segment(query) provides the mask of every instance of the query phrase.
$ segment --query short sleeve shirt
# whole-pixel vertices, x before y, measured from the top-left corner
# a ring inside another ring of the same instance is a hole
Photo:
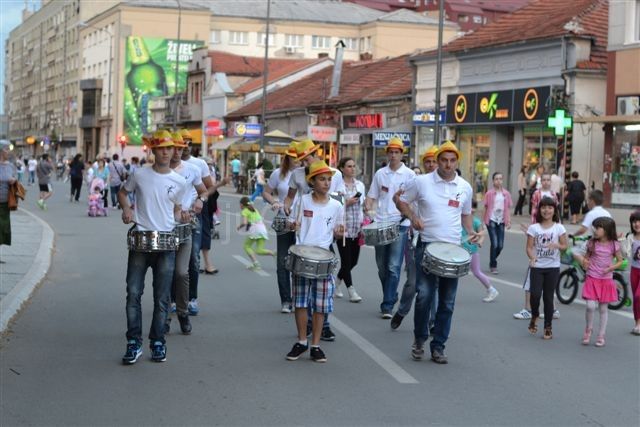
[[[208,166],[206,162],[202,159],[191,156],[186,160],[185,161],[197,167],[198,170],[200,171],[201,179],[203,179],[210,176],[211,174]]]
[[[232,172],[235,173],[240,173],[241,165],[241,161],[237,159],[235,159],[230,162],[231,164]]]
[[[588,231],[593,232],[592,225],[593,221],[597,218],[602,217],[606,217],[611,218],[611,214],[601,206],[596,206],[588,212],[585,216],[581,225],[587,229]]]
[[[377,205],[375,221],[380,222],[398,222],[401,218],[401,213],[396,207],[393,198],[394,194],[401,188],[406,188],[409,183],[413,181],[416,175],[412,170],[402,164],[397,170],[393,171],[389,166],[379,169],[375,174],[370,187],[367,197],[377,200]],[[401,225],[409,225],[409,221],[405,220]]]
[[[306,245],[315,246],[328,250],[334,239],[334,229],[339,225],[343,224],[343,206],[337,201],[329,197],[327,202],[323,204],[314,202],[311,194],[306,194],[296,199],[296,203],[293,208],[290,220],[300,222],[300,230],[297,237],[297,243]]]
[[[195,187],[200,185],[202,182],[200,170],[194,165],[185,161],[181,161],[181,163],[173,170],[185,179],[186,186],[185,195],[181,203],[183,211],[191,208],[197,197],[197,191]]]
[[[551,268],[560,267],[560,249],[552,249],[548,247],[550,243],[559,243],[560,236],[566,233],[566,230],[562,224],[554,223],[550,228],[543,228],[538,222],[529,226],[527,233],[530,236],[534,238],[534,248],[536,257],[536,261],[534,267],[539,268]]]
[[[589,265],[587,273],[590,277],[601,279],[613,279],[613,272],[605,273],[605,269],[612,265],[612,259],[616,252],[620,250],[620,242],[608,242],[604,243],[600,242],[594,242],[590,241],[587,245],[593,245],[593,253],[590,257],[589,261]]]
[[[277,192],[278,199],[280,204],[284,204],[284,200],[288,194],[289,186],[289,181],[292,175],[292,171],[289,171],[286,175],[282,176],[282,170],[279,168],[272,172],[267,183],[268,187],[272,190]]]

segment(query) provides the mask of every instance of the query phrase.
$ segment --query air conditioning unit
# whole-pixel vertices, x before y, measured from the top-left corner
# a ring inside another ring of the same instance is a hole
[[[297,49],[293,46],[285,46],[284,49],[286,54],[294,54],[296,50]]]
[[[631,115],[636,115],[640,114],[640,96],[628,96],[624,97],[619,97],[617,100],[617,115],[624,115],[622,116]]]

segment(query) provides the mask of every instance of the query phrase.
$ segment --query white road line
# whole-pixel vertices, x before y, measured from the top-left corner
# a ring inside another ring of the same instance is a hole
[[[241,263],[247,267],[252,263],[240,255],[233,255],[234,258]],[[270,277],[270,274],[261,269],[259,270],[250,270],[263,277]]]
[[[490,277],[490,280],[493,281],[517,288],[522,289],[523,285],[501,279],[494,277]],[[622,311],[618,310],[609,310],[609,313],[632,319],[634,318],[632,313]],[[583,299],[575,298],[574,303],[580,304],[586,306],[586,302]]]
[[[332,314],[330,320],[333,327],[349,339],[366,354],[400,383],[405,384],[417,384],[418,381],[371,343],[355,331]]]

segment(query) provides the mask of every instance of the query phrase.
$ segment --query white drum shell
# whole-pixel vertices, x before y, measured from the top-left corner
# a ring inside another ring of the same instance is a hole
[[[390,244],[397,240],[400,236],[398,223],[382,223],[374,222],[363,227],[362,230],[366,245],[371,246],[381,246]]]
[[[312,279],[324,279],[333,275],[337,266],[337,259],[333,253],[327,250],[317,247],[305,245],[294,245],[290,247],[287,257],[285,260],[285,268],[294,275]]]
[[[468,274],[471,260],[470,254],[462,247],[454,244],[442,242],[435,242],[426,245],[421,264],[424,272],[433,274],[440,277],[451,278],[458,278]]]

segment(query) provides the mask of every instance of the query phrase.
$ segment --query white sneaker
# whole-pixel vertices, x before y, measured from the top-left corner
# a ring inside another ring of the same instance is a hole
[[[483,302],[491,302],[495,300],[498,297],[499,293],[494,287],[492,287],[488,290],[487,295],[484,299],[483,297]]]
[[[355,303],[362,301],[362,299],[356,291],[354,287],[352,286],[347,288],[348,293],[350,298],[350,302]]]
[[[340,288],[342,281],[338,281],[340,282],[336,283],[334,294],[335,297],[339,298],[343,298],[345,296]]]
[[[560,315],[559,310],[554,310],[553,315],[553,319],[559,319],[560,317]],[[544,315],[542,312],[540,315],[541,320],[542,319],[544,319]]]
[[[525,309],[522,309],[520,312],[513,314],[514,319],[527,320],[531,319],[531,312]]]
[[[281,309],[281,313],[291,313],[291,307],[289,303],[283,303]]]

